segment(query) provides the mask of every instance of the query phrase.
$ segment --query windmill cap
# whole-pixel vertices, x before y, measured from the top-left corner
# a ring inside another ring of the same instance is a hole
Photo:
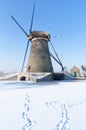
[[[35,38],[44,38],[48,40],[48,42],[50,38],[50,34],[48,32],[38,31],[34,31],[30,33],[29,38],[30,41]]]

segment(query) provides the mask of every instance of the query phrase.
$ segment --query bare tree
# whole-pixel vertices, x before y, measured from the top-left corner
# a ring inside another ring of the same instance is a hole
[[[86,77],[86,66],[83,66],[82,64],[81,68],[83,71],[83,76]]]
[[[82,65],[81,67],[83,71],[86,71],[86,67]]]

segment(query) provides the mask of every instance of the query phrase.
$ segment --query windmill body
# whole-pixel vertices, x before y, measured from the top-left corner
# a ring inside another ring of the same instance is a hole
[[[29,35],[22,27],[12,15],[11,17],[14,21],[19,27],[27,37],[28,39],[27,45],[26,48],[24,57],[22,66],[21,71],[21,72],[18,76],[18,80],[26,80],[43,81],[50,81],[54,79],[53,67],[52,66],[51,57],[54,58],[55,62],[56,60],[57,62],[62,68],[62,70],[64,70],[63,66],[59,58],[57,53],[56,52],[54,47],[50,40],[50,34],[46,32],[40,31],[32,31],[33,22],[35,9],[35,3],[34,3],[32,15],[31,23],[29,31]],[[29,57],[27,65],[25,71],[24,70],[25,61],[28,49],[29,43],[30,41],[31,43],[30,55]],[[49,41],[55,53],[57,58],[54,57],[49,51],[48,43]]]
[[[42,72],[48,73],[46,72],[51,73],[53,72],[53,69],[50,56],[48,45],[48,40],[49,42],[50,37],[49,33],[44,32],[40,31],[34,31],[29,35],[29,39],[31,42],[32,43],[30,53],[28,64],[26,70],[26,72],[33,72],[40,73],[38,72],[44,73]]]

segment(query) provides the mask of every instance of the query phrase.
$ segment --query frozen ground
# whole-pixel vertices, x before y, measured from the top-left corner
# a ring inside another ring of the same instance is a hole
[[[36,84],[32,82],[0,82],[0,130],[86,130],[86,81],[62,81],[64,82],[59,81],[61,82],[56,82],[38,83]]]

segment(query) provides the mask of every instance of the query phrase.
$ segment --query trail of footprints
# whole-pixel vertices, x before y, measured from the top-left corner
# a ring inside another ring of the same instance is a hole
[[[49,107],[53,107],[55,110],[56,111],[58,112],[56,113],[60,112],[60,118],[59,118],[57,123],[54,129],[53,127],[53,130],[69,130],[68,125],[68,121],[70,120],[68,115],[68,111],[65,104],[57,100],[58,101],[50,102],[46,102],[46,105]]]
[[[48,106],[46,107],[52,107],[56,112],[57,110],[57,116],[59,111],[60,112],[60,116],[59,121],[58,120],[56,126],[51,130],[71,130],[69,128],[69,124],[68,124],[70,120],[69,113],[71,108],[72,110],[73,108],[83,104],[86,103],[86,97],[85,99],[78,101],[74,103],[70,103],[70,102],[63,103],[63,102],[58,100],[44,103]]]
[[[60,114],[60,116],[55,127],[51,129],[54,130],[70,130],[68,124],[70,120],[69,114],[69,110],[73,108],[74,107],[78,106],[84,103],[86,103],[86,99],[84,100],[82,100],[76,103],[64,103],[61,101],[57,100],[55,101],[45,102],[45,105],[48,107],[46,108],[51,107],[57,112],[57,117],[58,115],[59,112]],[[22,113],[22,118],[24,119],[25,123],[23,127],[22,126],[22,130],[31,130],[34,126],[34,129],[36,124],[37,126],[37,122],[33,120],[33,119],[30,114],[30,104],[31,106],[29,94],[28,92],[25,96],[25,98],[24,111]]]
[[[36,124],[36,123],[32,118],[30,114],[30,99],[29,94],[28,92],[25,96],[25,99],[24,110],[22,114],[22,118],[25,120],[25,124],[22,129],[23,130],[31,130],[33,126],[34,127]]]

